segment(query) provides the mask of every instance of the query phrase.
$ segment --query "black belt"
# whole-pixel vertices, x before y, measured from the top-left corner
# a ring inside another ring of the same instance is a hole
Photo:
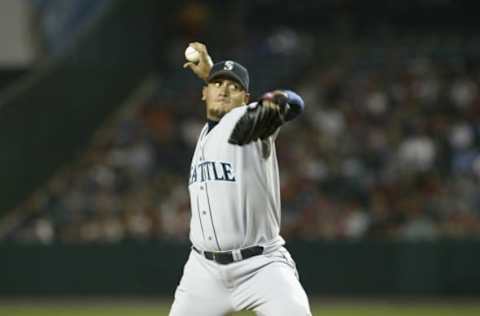
[[[264,249],[262,246],[254,246],[246,248],[240,250],[241,257],[239,260],[235,260],[234,256],[232,251],[213,252],[207,251],[202,252],[193,246],[192,247],[195,251],[201,255],[203,255],[206,259],[214,261],[220,264],[228,264],[255,256],[262,254]]]

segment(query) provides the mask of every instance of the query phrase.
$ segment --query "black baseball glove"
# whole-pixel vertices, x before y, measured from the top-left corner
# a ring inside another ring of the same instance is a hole
[[[288,99],[286,93],[279,91],[265,93],[262,97],[254,106],[249,106],[246,112],[239,120],[235,126],[229,139],[229,143],[239,145],[244,145],[259,139],[265,139],[272,135],[285,121],[285,114],[288,109]]]

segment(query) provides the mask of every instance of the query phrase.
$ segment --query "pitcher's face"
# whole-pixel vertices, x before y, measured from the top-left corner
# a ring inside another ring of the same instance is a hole
[[[205,101],[207,109],[207,118],[211,120],[217,121],[227,113],[234,108],[243,105],[247,103],[249,99],[249,95],[242,87],[239,83],[228,78],[220,77],[214,79],[208,83],[209,84],[202,89],[202,100]]]

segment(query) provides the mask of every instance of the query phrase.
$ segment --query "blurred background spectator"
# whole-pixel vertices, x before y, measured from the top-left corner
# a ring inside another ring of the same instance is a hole
[[[434,15],[427,19],[423,9],[452,10],[457,7],[447,1],[420,1],[406,23],[405,19],[409,6],[388,1],[375,11],[373,6],[360,7],[349,1],[327,1],[318,12],[314,4],[290,3],[289,13],[280,20],[273,1],[260,1],[254,5],[236,1],[221,4],[214,1],[183,1],[161,24],[172,32],[163,34],[163,50],[158,52],[158,63],[151,81],[154,85],[149,94],[127,106],[105,125],[83,157],[64,168],[15,210],[15,221],[4,235],[6,240],[51,242],[59,241],[76,243],[163,239],[184,242],[188,239],[189,209],[187,178],[193,146],[205,121],[200,95],[201,83],[181,67],[184,50],[189,41],[198,40],[206,43],[214,60],[235,59],[247,65],[251,72],[254,96],[274,87],[292,88],[300,93],[306,101],[306,111],[300,120],[284,126],[277,142],[281,175],[283,234],[290,239],[321,240],[353,239],[430,240],[480,237],[480,77],[479,40],[468,16],[462,23],[454,17],[447,23]],[[55,56],[68,46],[71,33],[81,27],[83,19],[102,7],[102,1],[33,1],[38,32],[47,55]]]

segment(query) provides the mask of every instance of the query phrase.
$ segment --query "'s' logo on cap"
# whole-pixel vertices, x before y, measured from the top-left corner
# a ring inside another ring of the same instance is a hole
[[[231,71],[234,67],[234,62],[232,61],[226,61],[224,65],[224,70]]]

